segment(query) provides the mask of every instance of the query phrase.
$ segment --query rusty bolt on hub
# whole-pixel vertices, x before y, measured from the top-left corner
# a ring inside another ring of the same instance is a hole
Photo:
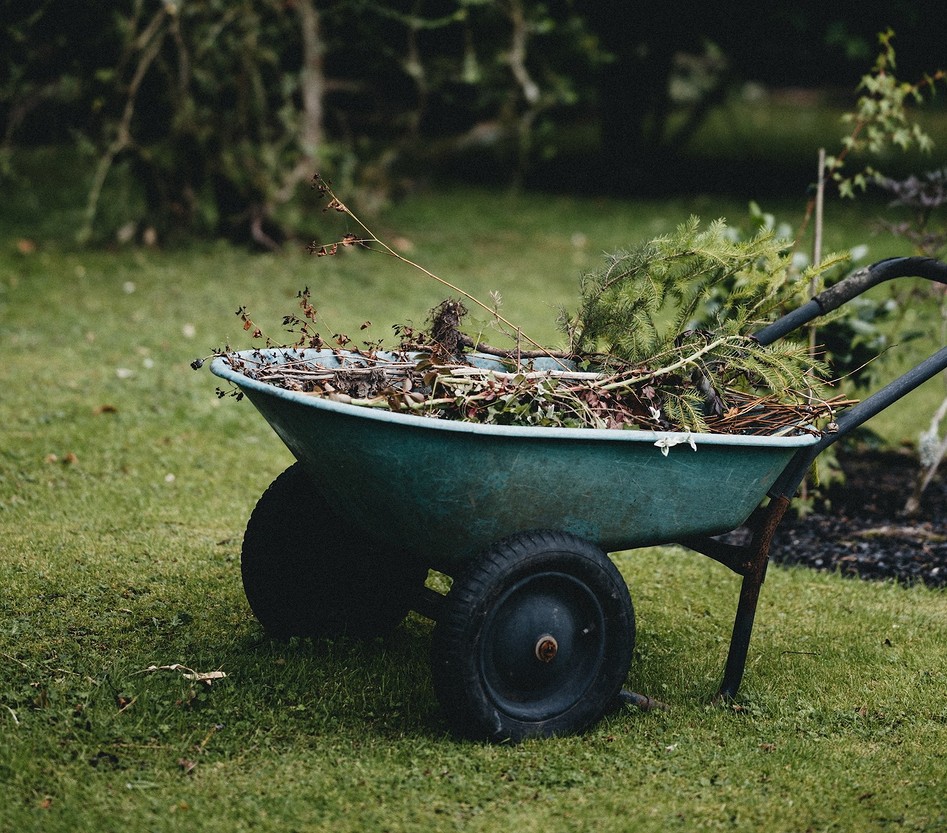
[[[556,657],[558,650],[558,642],[551,634],[545,634],[538,639],[535,648],[535,654],[538,660],[544,663],[549,663]]]

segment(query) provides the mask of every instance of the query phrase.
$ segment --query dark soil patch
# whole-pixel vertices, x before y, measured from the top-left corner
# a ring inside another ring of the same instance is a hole
[[[776,563],[805,566],[866,579],[887,579],[909,584],[921,582],[933,587],[947,587],[947,475],[940,471],[923,495],[920,513],[915,517],[905,517],[902,512],[906,498],[912,491],[919,467],[915,457],[894,451],[862,450],[855,452],[839,451],[839,462],[845,474],[845,483],[832,485],[810,514],[803,519],[789,513],[773,539],[771,558]]]

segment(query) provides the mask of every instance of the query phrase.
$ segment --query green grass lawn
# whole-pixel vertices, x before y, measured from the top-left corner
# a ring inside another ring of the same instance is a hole
[[[947,598],[942,591],[866,583],[780,567],[769,570],[741,698],[734,707],[710,704],[726,654],[739,580],[711,560],[668,547],[615,555],[636,604],[639,636],[628,686],[670,704],[670,711],[614,713],[583,737],[493,747],[452,739],[438,714],[428,675],[429,622],[413,614],[385,643],[277,643],[266,638],[247,607],[238,576],[241,535],[255,500],[292,458],[250,404],[215,398],[216,377],[187,365],[218,345],[249,345],[233,310],[242,304],[273,336],[306,284],[330,328],[353,333],[369,318],[374,336],[388,336],[391,324],[422,320],[444,291],[394,260],[362,253],[313,260],[294,246],[281,255],[254,255],[213,243],[170,252],[142,249],[76,251],[68,241],[78,213],[80,186],[67,182],[51,190],[40,158],[30,188],[11,189],[0,206],[0,568],[0,831],[417,831],[446,830],[597,831],[941,831],[947,828]],[[577,276],[604,252],[669,230],[692,213],[742,222],[746,206],[708,197],[649,203],[456,190],[415,196],[372,222],[378,233],[401,242],[410,256],[480,297],[500,291],[505,314],[539,341],[554,341],[556,307],[574,302]],[[866,234],[867,209],[834,206],[828,248],[869,243],[869,260],[906,252],[903,245]],[[938,393],[930,384],[909,405],[883,415],[878,430],[893,443],[912,439]],[[181,670],[148,670],[174,664],[228,675],[210,687],[187,680]],[[339,236],[337,219],[316,214],[312,234],[322,240]],[[788,218],[802,206],[776,206]]]

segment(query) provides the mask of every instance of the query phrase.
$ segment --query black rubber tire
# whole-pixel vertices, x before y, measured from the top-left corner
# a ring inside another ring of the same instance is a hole
[[[357,638],[370,638],[387,634],[405,618],[413,596],[426,580],[427,568],[399,552],[390,552],[365,541],[345,525],[318,492],[298,462],[282,473],[262,495],[249,519],[243,542],[241,566],[244,589],[251,609],[268,634],[276,638],[349,636]]]
[[[519,534],[496,544],[455,580],[433,633],[432,672],[435,692],[452,729],[461,736],[498,741],[579,733],[595,723],[613,703],[626,679],[634,649],[635,627],[633,606],[625,583],[611,559],[589,542],[562,532],[542,531]]]

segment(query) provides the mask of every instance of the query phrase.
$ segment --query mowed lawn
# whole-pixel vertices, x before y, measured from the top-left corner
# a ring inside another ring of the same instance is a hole
[[[638,639],[628,686],[668,703],[669,711],[616,711],[584,736],[510,745],[466,743],[449,736],[433,696],[428,666],[431,623],[414,614],[385,642],[274,642],[263,633],[244,600],[239,571],[241,536],[256,499],[292,458],[250,403],[215,397],[216,378],[188,363],[222,345],[251,346],[234,311],[242,305],[274,339],[306,285],[329,330],[392,343],[391,324],[421,323],[445,290],[392,258],[356,252],[319,260],[304,254],[305,239],[280,254],[255,255],[220,243],[169,251],[117,246],[78,251],[70,241],[82,207],[80,185],[49,176],[55,157],[35,159],[0,205],[0,805],[1,831],[498,831],[944,831],[947,825],[947,596],[941,591],[857,581],[774,566],[765,585],[743,690],[736,704],[711,703],[725,658],[739,580],[709,559],[671,547],[615,554],[636,606]],[[413,259],[481,298],[500,292],[504,314],[537,340],[555,344],[557,308],[575,303],[578,276],[606,252],[670,230],[693,213],[748,227],[746,205],[710,197],[644,202],[453,189],[415,195],[370,221],[374,230]],[[868,261],[907,252],[905,245],[869,232],[870,209],[833,205],[826,248],[869,244]],[[873,424],[892,445],[913,440],[939,398],[938,387],[928,384],[917,395]],[[903,347],[904,363],[937,343],[936,321],[921,309],[908,324],[929,336]],[[315,211],[311,237],[329,241],[352,229]],[[790,201],[774,208],[789,222],[801,216],[802,206]],[[210,686],[186,678],[189,671],[225,673]],[[474,313],[490,339],[487,317]]]

